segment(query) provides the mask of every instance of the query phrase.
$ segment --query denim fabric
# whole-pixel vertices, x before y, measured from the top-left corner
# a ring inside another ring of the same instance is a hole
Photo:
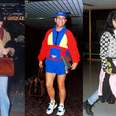
[[[96,90],[88,99],[89,104],[92,105],[99,99],[98,94],[98,90]]]
[[[1,112],[1,116],[9,116],[9,110],[10,104],[9,99],[7,93],[8,77],[6,76],[0,76],[0,106]]]

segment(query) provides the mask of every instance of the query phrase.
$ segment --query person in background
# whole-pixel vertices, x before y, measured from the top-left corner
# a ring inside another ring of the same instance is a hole
[[[0,75],[0,102],[1,116],[9,116],[9,110],[10,104],[9,99],[7,93],[8,78],[8,76],[6,75]],[[7,54],[13,55],[15,51],[14,48],[8,47],[9,48],[5,48],[5,46],[7,43],[8,42],[11,40],[10,35],[4,28],[3,26],[4,20],[4,18],[2,14],[0,14],[0,57],[4,57],[4,55],[9,55]]]
[[[38,56],[39,62],[39,67],[42,68],[43,68],[43,62],[45,59],[45,63],[46,81],[46,86],[47,90],[50,100],[50,102],[46,111],[47,114],[49,115],[53,113],[53,111],[57,106],[57,104],[55,100],[55,91],[53,86],[55,77],[56,77],[57,74],[57,82],[58,84],[60,101],[56,115],[60,115],[58,116],[64,115],[65,111],[65,100],[66,96],[65,81],[66,78],[65,65],[63,60],[62,57],[65,57],[68,52],[69,52],[72,59],[73,64],[72,62],[71,69],[74,70],[75,70],[79,62],[80,58],[79,52],[76,43],[76,41],[71,31],[68,30],[65,26],[66,21],[67,21],[65,12],[64,12],[61,11],[56,13],[54,20],[56,24],[53,28],[48,30],[42,43],[42,47]]]
[[[101,65],[101,69],[99,77],[99,85],[98,90],[95,91],[84,103],[84,107],[88,115],[94,116],[93,115],[92,108],[96,102],[100,100],[102,102],[107,102],[111,104],[115,103],[116,95],[116,11],[111,11],[113,12],[110,12],[107,18],[104,28],[104,30],[101,36],[100,41],[100,51]]]

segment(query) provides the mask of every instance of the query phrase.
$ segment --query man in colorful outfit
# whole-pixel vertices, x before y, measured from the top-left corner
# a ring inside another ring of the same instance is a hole
[[[50,100],[49,106],[48,107],[46,111],[46,112],[48,115],[53,113],[53,111],[57,106],[56,102],[55,101],[55,92],[53,86],[54,80],[57,74],[57,80],[59,91],[60,103],[58,107],[58,110],[56,115],[60,115],[58,116],[64,115],[65,111],[64,104],[66,96],[65,83],[66,74],[65,71],[65,65],[63,60],[62,57],[65,57],[69,51],[69,53],[72,59],[72,63],[71,68],[73,71],[77,66],[80,59],[80,57],[76,43],[76,41],[72,33],[67,29],[66,30],[65,24],[67,20],[66,17],[66,13],[64,12],[57,12],[54,19],[55,20],[56,26],[53,28],[47,31],[47,32],[43,41],[41,51],[40,49],[40,54],[38,55],[39,63],[39,67],[42,68],[43,68],[43,63],[44,59],[46,59],[45,62],[46,68],[45,66],[46,76],[46,84],[47,90]]]

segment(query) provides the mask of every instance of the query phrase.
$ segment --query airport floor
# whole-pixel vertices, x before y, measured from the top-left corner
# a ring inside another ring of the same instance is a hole
[[[99,77],[100,67],[100,63],[99,61],[95,61],[91,63],[91,64],[87,62],[84,62],[83,69],[83,101],[84,101],[90,96],[91,96],[92,93],[97,89],[98,85]],[[116,103],[114,104],[100,103],[102,102],[98,101],[93,108],[94,116],[116,116]],[[85,111],[84,109],[83,112],[83,116],[88,116]]]
[[[22,84],[23,83],[19,81],[19,83],[14,83],[12,79],[13,84],[12,82],[13,85],[9,92],[9,96],[11,105],[10,112],[10,116],[25,116],[25,96],[24,89],[21,88],[21,85],[23,88],[24,83]]]
[[[64,116],[82,116],[82,109],[83,111],[82,104],[82,98],[83,100],[82,95],[82,71],[79,67],[79,69],[76,70],[78,71],[71,72],[70,75],[67,76],[66,83],[67,96],[65,104],[66,111]],[[41,98],[39,97],[31,97],[27,95],[26,96],[26,116],[47,116],[45,112],[46,112],[46,108],[48,107],[49,99],[47,93]],[[58,92],[57,83],[56,83],[55,83],[55,90],[57,90],[56,95],[56,100],[58,104],[59,102]],[[55,109],[54,113],[50,116],[56,116],[57,109]],[[56,79],[55,81],[56,82]]]
[[[25,79],[24,75],[25,73],[23,68],[22,68],[23,66],[18,65],[16,69],[17,69],[14,77],[9,77],[8,86],[8,93],[10,101],[11,106],[10,109],[10,116],[25,116],[25,89],[24,91],[25,85]]]
[[[49,100],[47,96],[47,93],[43,98],[29,97],[27,94],[25,98],[25,95],[24,86],[23,86],[25,82],[24,83],[24,78],[22,74],[20,74],[20,75],[14,78],[9,79],[9,95],[11,102],[11,109],[10,116],[46,116],[45,111],[47,107]],[[65,107],[66,105],[66,112],[64,116],[82,116],[82,82],[81,77],[82,79],[81,70],[81,69],[77,70],[76,75],[73,71],[71,74],[67,79],[66,81],[67,93],[67,97]],[[90,65],[88,62],[84,62],[83,67],[83,101],[84,101],[97,89],[98,85],[99,75],[100,68],[100,64],[97,60],[96,62],[92,62]],[[100,101],[98,102],[97,102],[93,108],[94,114],[94,116],[116,116],[116,104],[112,104],[102,103]],[[85,111],[84,109],[83,112],[83,116],[88,116]],[[56,109],[55,112],[50,116],[56,116]],[[57,101],[59,100],[58,95],[58,93],[56,93],[57,95],[56,97]]]

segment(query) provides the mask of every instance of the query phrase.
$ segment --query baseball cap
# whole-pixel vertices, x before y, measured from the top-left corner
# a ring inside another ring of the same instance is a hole
[[[65,16],[66,17],[67,16],[66,12],[61,11],[57,12],[54,16],[54,17],[61,16]]]

